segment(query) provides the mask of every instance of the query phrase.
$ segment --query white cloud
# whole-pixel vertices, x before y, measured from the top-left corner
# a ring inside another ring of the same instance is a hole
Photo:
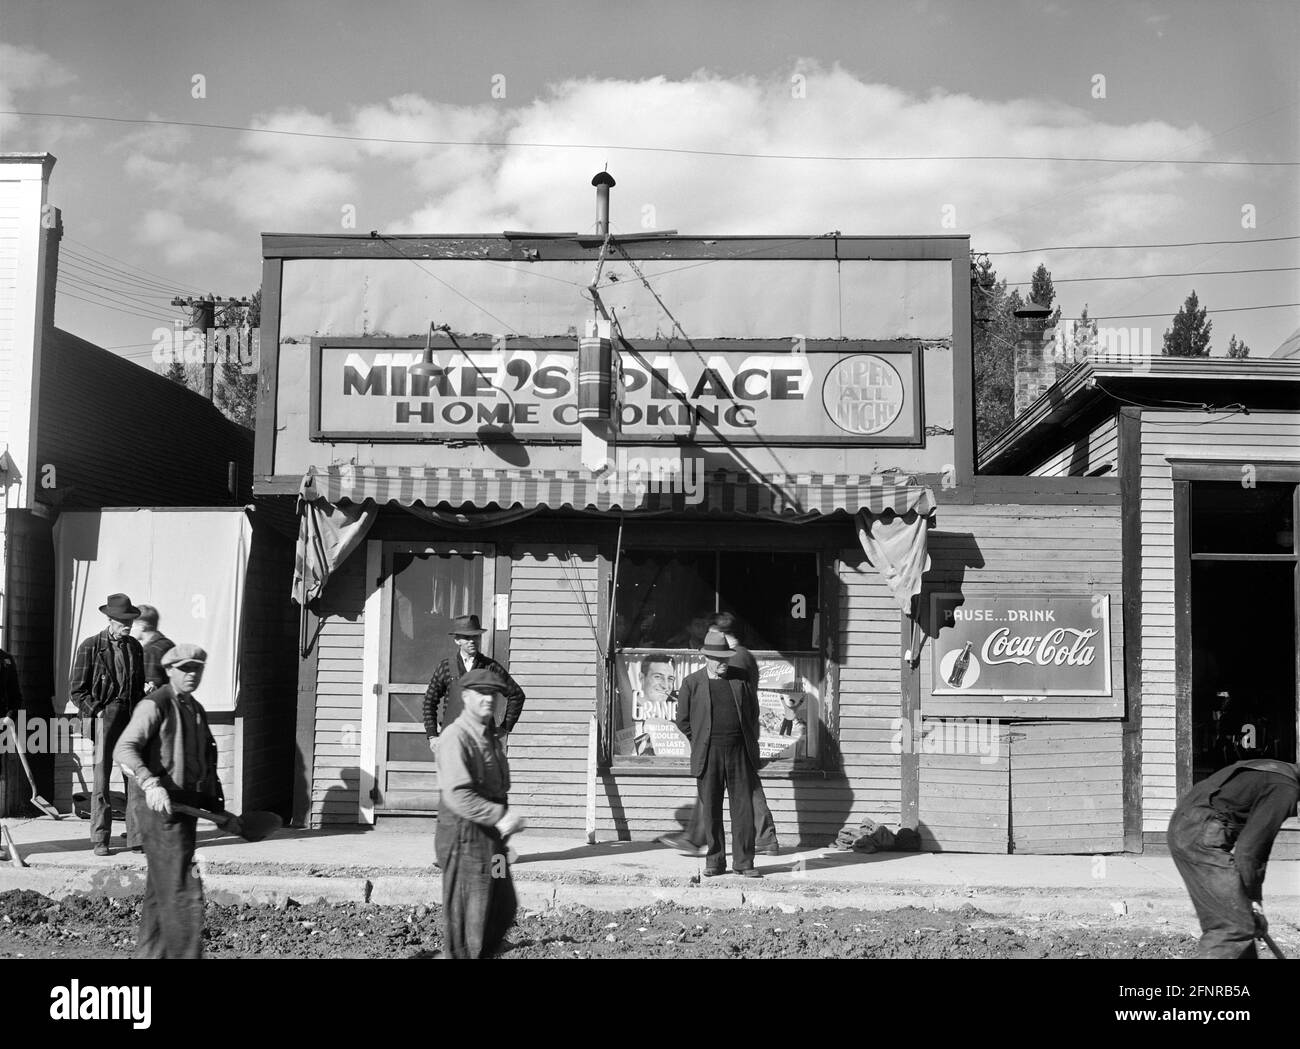
[[[158,249],[163,261],[172,265],[182,265],[193,262],[202,262],[207,268],[214,268],[237,250],[237,242],[231,235],[215,230],[192,227],[183,216],[175,212],[158,209],[150,209],[144,213],[136,230],[136,239],[141,243]]]
[[[397,232],[494,232],[505,228],[589,231],[595,218],[590,176],[607,164],[617,180],[612,216],[616,231],[633,232],[646,224],[697,233],[820,233],[835,228],[849,234],[973,233],[980,247],[998,250],[1040,241],[1046,228],[1055,243],[1151,230],[1175,214],[1186,191],[1185,173],[1176,167],[963,161],[929,162],[741,158],[613,148],[619,146],[806,157],[1001,155],[1201,158],[1208,147],[1205,129],[1162,122],[1104,123],[1093,111],[1037,98],[995,101],[937,91],[923,96],[861,79],[843,69],[801,62],[807,96],[793,98],[789,78],[723,77],[704,70],[684,79],[568,79],[529,103],[458,106],[407,93],[338,117],[297,108],[262,114],[250,123],[259,128],[339,137],[255,134],[212,140],[235,148],[196,155],[171,133],[144,140],[125,161],[127,172],[152,190],[159,207],[210,225],[214,213],[231,226],[306,232],[338,231],[341,206],[355,204],[361,225]],[[505,143],[489,147],[444,144],[463,141]],[[955,214],[955,228],[942,224],[946,214]],[[586,144],[542,149],[544,143]]]
[[[74,81],[75,76],[47,54],[36,49],[0,42],[0,110],[28,109],[32,106],[19,104],[20,97],[28,95],[38,90],[59,87]],[[41,134],[43,143],[51,143],[61,137],[66,138],[78,134],[78,126],[56,121],[42,121],[40,125],[30,120],[30,126],[23,129]],[[0,136],[13,132],[23,123],[24,118],[0,113]],[[0,137],[0,151],[13,149]]]

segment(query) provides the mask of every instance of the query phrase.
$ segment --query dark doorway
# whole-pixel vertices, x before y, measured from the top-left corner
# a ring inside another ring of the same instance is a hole
[[[1297,709],[1295,595],[1295,564],[1284,561],[1191,561],[1192,706],[1193,781],[1199,781],[1225,765],[1248,758],[1267,757],[1296,762]]]

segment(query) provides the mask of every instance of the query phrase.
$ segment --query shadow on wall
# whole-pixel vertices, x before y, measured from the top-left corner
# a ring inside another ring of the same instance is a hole
[[[832,843],[842,828],[849,823],[853,815],[855,795],[844,769],[843,757],[837,740],[823,719],[817,724],[823,752],[821,762],[823,772],[819,778],[797,778],[792,781],[796,827],[783,831],[780,819],[776,818],[776,832],[783,846],[796,845],[814,848]]]

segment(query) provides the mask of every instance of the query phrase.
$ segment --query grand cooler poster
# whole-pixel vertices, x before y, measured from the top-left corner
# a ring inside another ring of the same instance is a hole
[[[676,727],[677,692],[685,676],[705,668],[705,660],[697,652],[669,652],[649,650],[623,650],[617,657],[618,701],[615,714],[614,754],[625,757],[689,758],[690,744]],[[760,760],[803,758],[811,748],[815,752],[820,710],[820,662],[816,656],[756,656],[760,677],[758,692]]]

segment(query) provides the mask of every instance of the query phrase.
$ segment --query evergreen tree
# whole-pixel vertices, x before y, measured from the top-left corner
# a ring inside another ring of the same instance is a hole
[[[1209,355],[1212,321],[1207,320],[1207,309],[1199,306],[1198,294],[1193,290],[1172,320],[1172,328],[1165,330],[1161,355],[1183,357],[1204,357]]]
[[[1097,322],[1089,317],[1087,303],[1082,308],[1081,315],[1075,325],[1072,341],[1069,363],[1077,363],[1094,356],[1097,348],[1098,330]]]
[[[1013,290],[1008,292],[1005,280],[999,279],[989,259],[982,256],[971,265],[972,297],[972,333],[974,397],[977,447],[984,445],[1012,422],[1014,410],[1014,354],[1018,330],[1014,311],[1023,304],[1019,293]]]
[[[184,362],[177,360],[173,360],[167,367],[164,373],[165,377],[178,384],[184,387],[188,386]]]
[[[1035,304],[1049,309],[1053,306],[1055,299],[1055,293],[1050,271],[1046,268],[1045,264],[1040,263],[1032,275],[1029,299]],[[1060,322],[1061,313],[1059,307],[1042,322],[1037,322],[1037,330],[1041,331],[1051,328],[1055,328]]]
[[[1227,351],[1227,357],[1234,359],[1244,359],[1249,356],[1250,350],[1247,344],[1242,341],[1238,341],[1235,333],[1231,335]]]

